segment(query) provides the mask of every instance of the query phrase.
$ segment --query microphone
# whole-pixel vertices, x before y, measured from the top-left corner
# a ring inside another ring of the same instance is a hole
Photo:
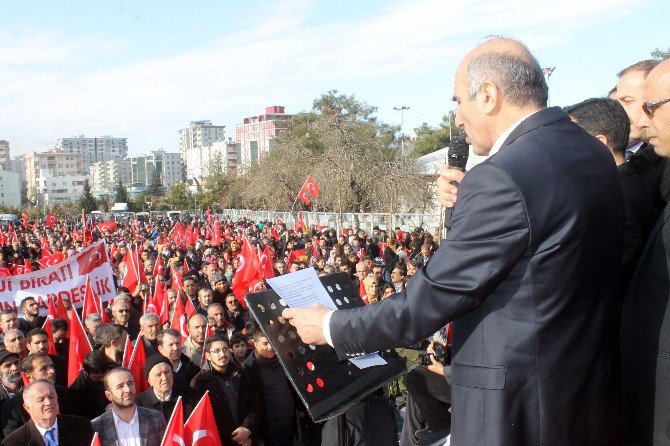
[[[465,167],[466,167],[469,154],[469,146],[464,137],[462,136],[456,136],[451,139],[448,149],[447,156],[448,164],[450,168],[465,172]],[[453,207],[445,209],[445,219],[444,226],[447,231],[451,230],[451,218],[453,210]]]

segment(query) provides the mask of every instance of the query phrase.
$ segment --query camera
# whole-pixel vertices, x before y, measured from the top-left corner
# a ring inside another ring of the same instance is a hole
[[[431,365],[432,363],[430,356],[434,356],[435,360],[441,364],[445,366],[450,365],[451,361],[451,346],[447,345],[446,347],[438,343],[434,343],[434,353],[425,353],[419,354],[419,363],[424,366]]]

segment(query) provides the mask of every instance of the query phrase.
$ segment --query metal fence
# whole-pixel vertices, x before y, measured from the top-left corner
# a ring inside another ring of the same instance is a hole
[[[394,229],[398,227],[407,232],[419,227],[423,228],[434,234],[439,233],[443,219],[439,213],[433,214],[401,213],[394,214],[388,213],[343,213],[321,212],[301,212],[304,221],[307,226],[325,226],[335,228],[349,228],[358,227],[371,233],[374,226],[378,226],[382,229]],[[295,225],[297,216],[287,212],[261,211],[238,209],[223,209],[222,215],[234,221],[238,221],[245,218],[254,221],[282,221],[291,226]]]

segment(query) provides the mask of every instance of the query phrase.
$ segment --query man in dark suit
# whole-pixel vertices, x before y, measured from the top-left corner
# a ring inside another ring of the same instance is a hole
[[[363,308],[331,312],[321,307],[283,311],[307,344],[331,343],[341,359],[420,341],[453,320],[452,397],[452,443],[460,445],[573,444],[614,444],[612,429],[617,425],[616,414],[611,410],[612,390],[609,368],[615,296],[620,265],[624,220],[623,201],[614,161],[605,147],[573,122],[559,108],[546,108],[548,90],[539,64],[522,44],[510,39],[494,38],[478,46],[461,62],[456,73],[454,99],[458,104],[456,124],[464,129],[470,144],[489,158],[469,171],[458,188],[458,202],[451,219],[452,229],[430,262],[413,276],[405,291]]]
[[[622,422],[623,444],[631,445],[670,444],[670,340],[670,247],[670,203],[665,208],[650,235],[624,300],[621,331],[622,377],[622,403],[623,411]],[[646,78],[644,97],[644,110],[637,125],[645,131],[657,154],[665,158],[670,158],[670,60],[665,60],[653,69]]]
[[[118,367],[107,373],[104,380],[106,397],[111,401],[111,409],[91,421],[94,431],[98,433],[102,446],[116,446],[120,444],[139,444],[143,446],[159,446],[166,429],[166,422],[162,413],[158,411],[137,406],[136,401],[135,386],[132,375],[128,369]]]
[[[45,380],[37,380],[28,385],[23,393],[24,407],[30,416],[30,421],[16,430],[1,442],[2,446],[76,446],[89,445],[93,436],[91,424],[87,419],[76,416],[64,415],[58,415],[59,407],[57,395],[52,382]]]
[[[6,401],[0,412],[0,427],[2,430],[2,434],[6,437],[29,421],[30,417],[24,406],[23,393],[23,389],[13,397]],[[45,353],[29,354],[22,362],[22,369],[30,382],[41,380],[46,380],[55,384],[55,367],[49,355]],[[60,413],[63,414],[73,415],[77,414],[70,394],[67,388],[57,385],[53,385],[58,399]]]

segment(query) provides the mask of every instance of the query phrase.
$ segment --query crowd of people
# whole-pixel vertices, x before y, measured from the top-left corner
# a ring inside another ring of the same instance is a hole
[[[177,400],[181,396],[186,417],[207,390],[223,445],[291,445],[298,436],[302,444],[322,444],[322,425],[312,423],[284,373],[270,343],[248,315],[243,298],[246,291],[264,286],[260,283],[246,284],[242,293],[234,294],[235,278],[245,244],[256,253],[269,252],[272,277],[309,267],[315,268],[319,275],[347,272],[364,301],[370,304],[403,289],[409,277],[429,259],[437,247],[432,235],[419,228],[410,232],[374,228],[371,234],[360,228],[345,229],[293,227],[269,222],[227,221],[207,212],[207,216],[169,219],[161,218],[104,224],[83,220],[71,224],[62,219],[50,227],[33,225],[33,221],[3,230],[13,242],[2,249],[2,266],[11,271],[15,265],[29,264],[36,271],[59,252],[64,259],[83,250],[86,245],[105,237],[118,295],[106,305],[105,314],[91,313],[82,322],[93,347],[75,381],[67,386],[69,320],[60,317],[49,321],[52,334],[48,333],[36,297],[23,298],[14,312],[10,307],[0,312],[0,327],[3,335],[0,377],[1,432],[6,444],[14,444],[19,430],[34,416],[21,405],[33,382],[55,396],[56,414],[81,416],[91,421],[104,446],[122,433],[114,425],[120,419],[130,423],[136,413],[140,426],[149,425],[149,444],[159,444]],[[136,395],[130,372],[121,366],[128,338],[132,343],[140,336],[147,356],[144,372],[150,388]],[[165,285],[170,306],[168,320],[162,324],[159,315],[146,311],[147,299],[156,292],[156,286]],[[188,336],[184,341],[179,331],[170,327],[178,300],[191,303],[196,312],[186,320]],[[125,288],[129,255],[141,260],[141,280]],[[51,335],[57,354],[47,353]],[[151,411],[127,409],[137,407],[159,411],[161,420]],[[63,299],[65,309],[72,312],[71,303]],[[131,430],[122,434],[132,438]]]
[[[670,197],[670,111],[670,61],[645,60],[623,69],[609,97],[593,98],[563,109],[546,109],[546,88],[538,64],[520,43],[496,38],[470,54],[457,74],[458,123],[462,123],[474,148],[492,157],[491,147],[502,152],[471,175],[452,171],[443,176],[464,183],[458,190],[441,181],[439,191],[443,204],[459,203],[452,233],[441,250],[433,236],[420,228],[411,230],[308,228],[301,222],[289,229],[284,223],[221,220],[211,213],[190,220],[151,219],[125,222],[53,221],[44,226],[24,219],[21,225],[2,229],[1,273],[34,270],[73,255],[94,241],[105,237],[118,292],[101,313],[88,314],[83,322],[92,346],[74,383],[67,382],[70,318],[44,319],[36,297],[27,297],[0,312],[0,423],[3,446],[30,444],[31,438],[49,445],[87,445],[96,431],[103,445],[159,445],[179,398],[187,417],[207,392],[222,445],[336,444],[333,425],[313,423],[281,367],[273,347],[245,310],[244,294],[264,287],[263,279],[313,267],[320,275],[347,272],[367,307],[356,313],[316,309],[283,311],[307,343],[331,343],[336,350],[371,329],[364,350],[388,348],[398,342],[419,348],[433,330],[430,363],[407,374],[408,399],[400,441],[403,445],[443,443],[453,428],[458,442],[484,444],[540,444],[574,440],[580,444],[649,444],[667,441],[668,399],[663,397],[670,375],[658,358],[667,360],[668,339],[663,328],[667,310],[668,281],[663,212]],[[397,444],[392,402],[381,393],[352,409],[351,441],[355,444]],[[538,95],[529,102],[506,95],[520,78],[498,78],[486,69],[523,67]],[[141,392],[123,360],[128,340],[141,342],[147,355],[143,373],[149,387]],[[147,309],[151,297],[165,286],[170,309],[167,321]],[[437,344],[448,350],[452,335],[449,320],[459,321],[454,327],[454,357],[467,359],[452,365],[437,360]],[[466,118],[493,112],[507,124],[485,136],[481,129],[498,125],[493,120],[477,128]],[[534,162],[553,173],[548,157],[565,168],[553,177],[533,177],[524,164]],[[178,308],[190,305],[195,310],[186,322],[187,338],[170,323]],[[483,80],[474,93],[465,86],[479,69]],[[258,267],[252,278],[243,273],[250,255]],[[512,162],[522,146],[534,159]],[[388,435],[376,427],[384,416],[391,419]],[[477,365],[484,355],[507,365]],[[309,322],[324,332],[307,339]],[[131,282],[129,259],[140,263]],[[568,155],[560,144],[576,145]],[[554,188],[563,174],[563,191]],[[538,153],[538,142],[551,142]],[[64,300],[66,311],[78,311]],[[572,193],[589,184],[586,193]],[[337,331],[337,327],[364,327]]]

